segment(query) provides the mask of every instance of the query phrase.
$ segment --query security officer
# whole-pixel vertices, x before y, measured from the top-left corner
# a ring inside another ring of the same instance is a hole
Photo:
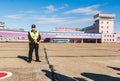
[[[32,31],[28,32],[29,46],[29,53],[28,57],[29,57],[28,63],[31,63],[32,59],[32,55],[34,48],[35,50],[36,62],[40,62],[38,51],[39,47],[39,41],[41,40],[41,36],[40,36],[39,32],[36,31],[36,26],[37,25],[33,24],[32,23],[31,30]]]

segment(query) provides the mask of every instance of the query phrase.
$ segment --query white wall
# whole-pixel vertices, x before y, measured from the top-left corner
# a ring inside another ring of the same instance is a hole
[[[117,35],[115,34],[102,34],[102,42],[116,42],[117,40],[116,39]]]
[[[110,33],[108,34],[113,33],[114,33],[114,21],[104,20],[100,20],[99,23],[100,21],[99,26],[99,33]]]

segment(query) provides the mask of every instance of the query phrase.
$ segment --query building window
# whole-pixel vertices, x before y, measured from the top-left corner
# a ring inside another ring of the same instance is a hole
[[[18,39],[20,39],[19,36]]]
[[[114,39],[113,40],[114,42]]]
[[[106,35],[103,36],[106,37]]]
[[[110,36],[111,38],[111,35]]]
[[[108,30],[107,33],[109,33]]]
[[[106,41],[106,39],[103,40]]]
[[[109,24],[109,22],[106,23]]]
[[[22,37],[23,40],[26,38]]]
[[[103,26],[100,27],[103,28]]]
[[[100,23],[103,24],[103,21]]]
[[[106,40],[109,41],[109,39]]]
[[[107,26],[107,30],[109,27],[110,26]]]
[[[114,38],[114,35],[113,36]]]
[[[106,36],[109,37],[109,35]]]
[[[103,33],[103,31],[100,32]]]

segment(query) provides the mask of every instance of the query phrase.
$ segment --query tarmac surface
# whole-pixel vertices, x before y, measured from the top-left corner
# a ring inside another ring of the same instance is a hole
[[[6,71],[11,72],[14,74],[12,76],[5,79],[0,80],[1,81],[120,81],[120,44],[83,44],[79,43],[73,44],[60,44],[44,43],[40,43],[39,51],[40,55],[41,62],[35,62],[35,57],[33,53],[33,61],[30,63],[27,62],[28,56],[28,43],[0,43],[0,71]]]

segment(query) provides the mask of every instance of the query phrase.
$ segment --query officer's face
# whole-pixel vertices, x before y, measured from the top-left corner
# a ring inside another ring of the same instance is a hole
[[[35,29],[37,28],[32,28],[33,31],[37,30]]]

